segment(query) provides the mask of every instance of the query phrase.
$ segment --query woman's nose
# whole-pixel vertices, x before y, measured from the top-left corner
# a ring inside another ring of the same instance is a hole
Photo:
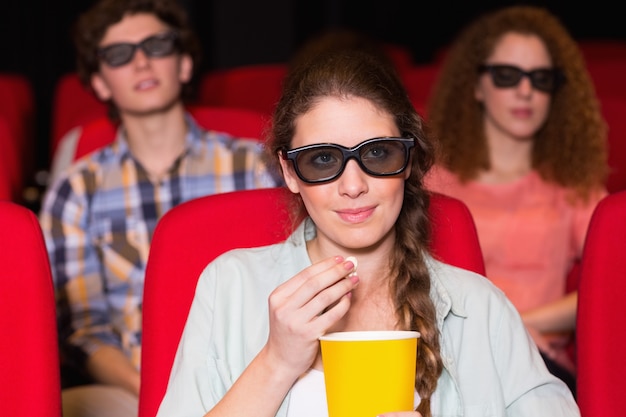
[[[367,180],[368,174],[363,171],[357,161],[353,159],[347,160],[347,162],[343,172],[339,179],[339,189],[340,193],[355,197],[367,191]]]

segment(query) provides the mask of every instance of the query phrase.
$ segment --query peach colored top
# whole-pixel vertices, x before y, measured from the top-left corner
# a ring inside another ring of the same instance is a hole
[[[568,191],[561,186],[545,181],[534,171],[514,182],[502,184],[490,184],[473,181],[462,184],[454,174],[442,167],[434,167],[425,180],[426,188],[455,197],[465,202],[474,218],[485,262],[486,276],[503,291],[521,313],[562,298],[566,291],[566,282],[568,273],[573,264],[581,255],[588,224],[593,211],[598,202],[607,192],[596,193],[587,203],[571,203],[568,199]]]

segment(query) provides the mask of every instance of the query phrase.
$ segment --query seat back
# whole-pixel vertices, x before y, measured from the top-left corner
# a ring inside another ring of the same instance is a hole
[[[50,151],[53,156],[63,136],[72,129],[95,119],[107,116],[107,108],[105,104],[97,99],[81,82],[77,74],[73,72],[61,76],[57,82],[55,88],[53,100],[53,112],[51,118],[51,131],[52,129]]]
[[[7,200],[11,201],[14,200],[14,184],[15,186],[14,170],[17,168],[13,166],[14,162],[15,154],[13,137],[4,119],[0,115],[0,149],[5,150],[0,153],[0,200]]]
[[[34,212],[18,204],[0,200],[0,228],[2,232],[0,239],[0,332],[4,341],[0,358],[0,401],[3,416],[20,416],[61,417],[61,390],[54,292],[49,262],[42,232]]]
[[[392,43],[386,42],[382,44],[384,52],[385,51],[400,73],[414,65],[412,52],[408,46],[397,43]]]
[[[626,72],[626,59],[620,60],[600,60],[587,62],[587,68],[595,88],[597,95],[601,97],[606,96],[611,96],[626,97],[626,83],[623,76]]]
[[[111,122],[109,118],[105,116],[101,116],[80,126],[80,133],[77,139],[73,161],[76,160],[100,148],[110,144],[114,141],[116,133],[116,126]]]
[[[236,137],[253,139],[261,141],[264,139],[265,130],[269,124],[270,118],[258,111],[250,109],[237,107],[196,105],[188,109],[199,125],[208,130],[212,130],[224,132]]]
[[[20,175],[30,179],[30,177],[34,170],[34,158],[36,154],[34,144],[35,103],[34,94],[30,80],[23,75],[14,73],[0,73],[0,117],[4,119],[6,123],[12,138],[15,142],[15,148],[17,152],[17,156],[21,170]]]
[[[245,108],[260,112],[266,116],[271,116],[275,106],[279,99],[282,87],[282,83],[287,73],[287,64],[258,64],[211,71],[201,77],[198,104]]]
[[[0,161],[0,201],[12,201],[13,199],[11,188],[10,177],[4,169],[4,164],[3,166]],[[2,143],[2,133],[0,130],[0,143]]]
[[[623,375],[626,368],[626,357],[623,352],[626,339],[623,323],[623,307],[626,302],[626,257],[623,252],[626,247],[626,190],[609,195],[599,202],[590,221],[581,262],[581,273],[579,287],[576,335],[577,351],[577,400],[583,417],[615,417],[622,416],[626,407],[626,380]]]
[[[23,166],[20,156],[19,141],[16,137],[5,118],[0,115],[0,180],[4,183],[0,187],[2,191],[0,199],[4,199],[19,202],[21,197],[21,193],[24,185]]]
[[[233,248],[260,246],[284,240],[294,228],[290,221],[285,202],[289,192],[286,188],[237,191],[203,197],[182,204],[172,209],[163,216],[155,229],[146,270],[143,305],[141,377],[141,389],[139,403],[139,417],[154,417],[166,390],[172,364],[194,294],[197,280],[205,266],[217,256]],[[484,274],[484,265],[473,220],[467,207],[458,200],[438,194],[433,196],[430,209],[431,220],[434,228],[431,246],[436,257],[452,264],[473,270]]]
[[[479,244],[477,232],[471,212],[461,200],[445,195],[437,193],[433,193],[430,200],[429,214],[432,230],[430,246],[431,255],[443,262],[484,275],[485,271],[484,258]]]
[[[601,61],[617,61],[626,59],[626,41],[622,39],[600,38],[588,38],[586,39],[579,39],[577,42],[585,61],[591,63]]]
[[[608,163],[610,168],[610,172],[606,182],[607,190],[611,193],[622,190],[626,190],[626,119],[624,116],[626,113],[626,95],[623,97],[599,96],[602,114],[608,126]]]
[[[410,68],[404,70],[401,74],[402,79],[405,85],[410,98],[414,106],[418,112],[423,118],[427,119],[427,108],[431,93],[440,71],[440,64],[436,63],[424,64],[414,65]]]

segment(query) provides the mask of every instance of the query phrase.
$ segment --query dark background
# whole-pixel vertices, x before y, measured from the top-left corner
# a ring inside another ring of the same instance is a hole
[[[409,48],[416,63],[427,63],[440,48],[448,44],[462,26],[484,11],[503,6],[523,2],[505,1],[475,1],[458,4],[444,1],[387,0],[381,1],[355,0],[265,0],[181,0],[189,12],[194,26],[204,45],[204,59],[201,66],[203,71],[248,64],[283,62],[309,37],[324,29],[339,27],[356,29],[389,43],[394,43]],[[70,27],[79,14],[93,4],[93,0],[70,1],[66,0],[52,1],[0,0],[0,71],[20,73],[28,77],[32,84],[36,102],[36,142],[38,151],[37,166],[47,170],[51,106],[55,83],[61,75],[74,70],[74,52],[69,36]],[[626,39],[626,26],[619,2],[597,1],[579,3],[550,1],[552,2],[524,2],[544,6],[556,14],[576,39]]]

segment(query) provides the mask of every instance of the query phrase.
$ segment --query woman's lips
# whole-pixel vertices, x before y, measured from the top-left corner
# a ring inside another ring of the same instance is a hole
[[[351,209],[337,210],[337,213],[342,220],[349,223],[360,223],[366,221],[370,217],[371,217],[376,207],[372,206],[373,207],[366,207],[355,209]]]
[[[519,108],[517,109],[512,109],[511,112],[512,115],[518,118],[527,119],[531,117],[532,117],[533,111],[530,109]]]

